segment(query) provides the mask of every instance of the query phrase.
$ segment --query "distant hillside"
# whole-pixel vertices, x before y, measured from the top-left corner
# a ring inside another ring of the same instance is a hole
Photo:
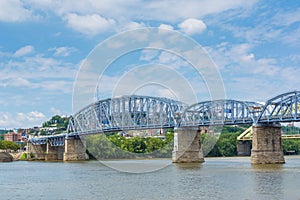
[[[41,135],[47,135],[58,134],[62,133],[62,132],[67,130],[68,123],[69,121],[69,117],[62,117],[58,115],[54,115],[50,120],[43,123],[42,126],[41,131]]]

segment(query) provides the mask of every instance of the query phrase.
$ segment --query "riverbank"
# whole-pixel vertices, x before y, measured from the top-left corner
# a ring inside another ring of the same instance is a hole
[[[22,157],[23,152],[0,152],[0,162],[10,162],[20,160],[21,155]]]
[[[6,152],[0,152],[0,162],[12,162],[14,160],[13,157],[13,156]]]

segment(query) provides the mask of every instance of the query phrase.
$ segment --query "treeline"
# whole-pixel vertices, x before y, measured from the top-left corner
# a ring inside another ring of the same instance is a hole
[[[174,141],[174,133],[170,129],[166,135],[165,141],[159,138],[147,137],[149,138],[135,137],[127,138],[123,136],[117,134],[105,135],[95,135],[86,137],[87,147],[88,152],[94,157],[98,159],[131,158],[170,158],[172,155]],[[216,136],[213,136],[209,134],[201,134],[202,144],[204,155],[211,156],[237,156],[237,136],[241,134],[245,129],[244,127],[234,127],[226,126],[218,131],[222,131],[220,135]]]
[[[205,156],[215,157],[226,156],[237,156],[237,137],[247,128],[245,127],[237,127],[239,126],[234,127],[228,126],[224,126],[221,130],[221,134],[217,135],[219,136],[215,136],[208,134],[201,134],[203,152]]]
[[[170,158],[173,150],[173,139],[174,135],[172,131],[168,130],[165,141],[159,138],[146,138],[138,137],[126,138],[123,136],[117,134],[88,136],[86,139],[87,143],[87,148],[90,154],[97,159],[132,158]],[[237,138],[248,126],[238,126],[234,127],[230,126],[225,126],[221,128],[216,127],[212,131],[216,133],[219,132],[220,134],[213,135],[208,133],[201,135],[203,152],[205,156],[214,157],[233,156],[237,156]],[[282,140],[283,150],[285,154],[289,154],[293,153],[299,156],[300,150],[300,140],[297,139]]]
[[[42,127],[49,127],[54,126],[58,128],[64,128],[66,129],[68,125],[69,121],[69,117],[62,117],[58,115],[55,115],[54,117],[53,115],[51,119],[47,121],[42,124]]]
[[[69,117],[62,117],[58,115],[56,115],[51,118],[51,119],[47,121],[42,124],[42,127],[47,129],[48,128],[52,128],[54,129],[50,131],[48,130],[42,129],[40,133],[42,135],[47,135],[51,134],[51,135],[55,134],[59,134],[67,130],[68,125],[69,121]]]
[[[300,139],[284,139],[286,140],[282,140],[283,151],[285,155],[289,154],[292,154],[299,155],[300,151]]]
[[[99,135],[87,136],[86,141],[88,153],[93,157],[97,159],[107,159],[130,158],[167,158],[171,157],[173,148],[173,139],[174,137],[173,132],[169,131],[166,135],[166,138],[163,140],[159,138],[147,137],[148,138],[136,137],[127,138],[121,135],[116,134],[106,135],[103,134]]]

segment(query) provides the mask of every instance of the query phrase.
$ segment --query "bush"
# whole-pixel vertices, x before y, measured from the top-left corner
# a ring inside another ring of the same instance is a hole
[[[23,153],[20,158],[22,160],[27,159],[27,153]]]
[[[14,142],[10,141],[2,140],[4,141],[0,141],[0,149],[7,150],[13,150],[15,151],[19,149],[19,145]]]

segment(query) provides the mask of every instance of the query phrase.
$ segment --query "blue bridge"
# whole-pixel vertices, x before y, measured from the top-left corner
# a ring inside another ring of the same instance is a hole
[[[192,105],[188,105],[183,102],[165,98],[145,96],[125,96],[100,100],[87,106],[72,116],[69,121],[68,130],[65,134],[46,136],[33,138],[28,141],[34,145],[42,145],[48,143],[52,146],[65,146],[65,138],[79,138],[80,136],[94,134],[134,130],[173,128],[189,129],[204,126],[233,125],[242,124],[250,124],[257,126],[262,124],[270,126],[278,125],[282,122],[295,122],[300,121],[300,91],[294,91],[279,95],[267,101],[263,104],[255,102],[231,100],[215,100],[196,103]]]

